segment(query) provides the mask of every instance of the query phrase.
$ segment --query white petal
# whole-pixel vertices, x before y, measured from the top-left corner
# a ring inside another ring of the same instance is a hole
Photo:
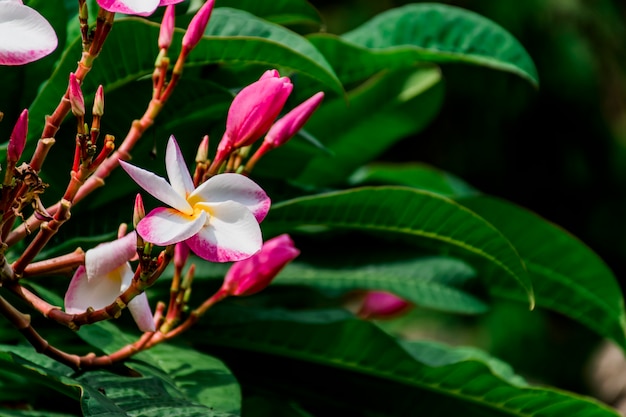
[[[207,260],[217,262],[226,262],[246,259],[260,250],[262,245],[262,234],[258,223],[254,216],[245,206],[231,201],[222,203],[206,204],[210,215],[207,224],[195,235],[186,241],[191,250],[199,256]]]
[[[263,220],[270,208],[271,202],[264,190],[253,181],[243,175],[231,173],[226,173],[214,176],[202,184],[189,196],[188,200],[191,205],[197,202],[217,203],[221,202],[232,201],[236,202],[244,206],[253,213],[258,222]]]
[[[81,266],[78,268],[71,281],[65,296],[65,311],[70,314],[79,314],[84,312],[90,307],[96,309],[100,309],[112,303],[120,294],[122,271],[101,276],[88,280],[85,268]]]
[[[142,169],[120,160],[120,165],[137,184],[153,196],[162,202],[186,214],[193,214],[193,209],[183,196],[179,195],[165,179],[154,174],[146,170]]]
[[[179,147],[173,136],[171,136],[167,145],[165,162],[168,178],[173,189],[180,195],[186,197],[194,191],[194,184]]]
[[[123,265],[134,257],[136,253],[136,241],[137,237],[134,231],[121,238],[110,242],[101,244],[92,249],[88,250],[85,255],[85,266],[87,271],[88,279],[100,276],[105,275]]]
[[[128,305],[128,308],[135,322],[140,330],[144,332],[148,331],[152,332],[156,330],[152,313],[148,301],[146,293],[140,294],[131,300]]]
[[[98,0],[98,4],[104,9],[111,12],[146,16],[152,14],[159,4],[159,0]]]
[[[162,208],[158,208],[153,210],[143,219],[137,224],[137,231],[141,237],[147,241],[160,246],[164,246],[180,242],[185,240],[196,234],[204,225],[207,219],[207,213],[201,212],[194,216],[187,216],[173,209]]]
[[[0,1],[0,65],[22,65],[39,59],[51,53],[57,46],[58,41],[53,28],[38,12],[31,8],[23,5],[20,1]]]

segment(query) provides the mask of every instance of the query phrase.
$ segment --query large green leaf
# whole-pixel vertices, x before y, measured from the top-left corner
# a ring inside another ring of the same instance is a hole
[[[515,247],[524,262],[532,280],[538,306],[557,311],[578,321],[602,335],[610,338],[626,350],[626,315],[622,293],[614,275],[604,262],[586,245],[559,227],[520,207],[497,198],[486,196],[475,196],[456,199],[459,203],[477,213],[496,227]],[[518,299],[518,295],[505,290],[499,294],[504,297]]]
[[[417,62],[455,63],[466,63],[513,73],[525,79],[535,86],[538,84],[538,76],[533,62],[519,42],[505,30],[493,22],[475,13],[452,6],[440,4],[423,3],[408,5],[381,13],[361,26],[339,38],[331,35],[315,35],[310,38],[336,68],[341,80],[345,83],[361,80],[384,68],[402,68]]]
[[[492,292],[510,291],[530,300],[533,306],[532,284],[516,251],[506,238],[481,217],[451,200],[429,192],[401,187],[365,187],[346,191],[335,192],[290,200],[274,205],[263,225],[265,233],[271,234],[311,230],[322,231],[346,229],[388,235],[407,242],[423,246],[434,247],[441,251],[449,251],[478,265],[478,271]]]
[[[281,393],[287,399],[298,398],[305,409],[323,410],[318,415],[329,415],[329,410],[349,409],[353,414],[366,416],[451,415],[476,416],[551,416],[617,416],[616,412],[591,399],[552,389],[530,387],[505,364],[473,348],[452,348],[432,342],[405,342],[396,340],[371,323],[357,320],[337,311],[293,312],[274,310],[247,311],[224,306],[213,313],[202,337],[193,337],[197,344],[218,349],[242,375],[245,384],[257,384],[268,390]]]
[[[483,301],[460,288],[464,284],[476,275],[473,269],[459,260],[448,257],[417,257],[383,261],[374,255],[360,253],[361,260],[357,265],[347,262],[318,265],[317,263],[293,262],[284,269],[274,281],[275,285],[294,284],[305,285],[324,290],[343,293],[352,290],[386,290],[396,294],[420,307],[453,313],[476,314],[485,312],[489,308]]]
[[[292,1],[294,0],[278,0],[269,2],[265,2],[254,0],[216,0],[216,7],[221,7],[225,6],[237,9],[244,10],[271,22],[282,25],[305,25],[315,27],[321,26],[321,18],[317,10],[308,2],[304,0]]]
[[[433,67],[425,68],[413,68],[381,73],[360,87],[349,92],[346,101],[340,98],[327,100],[311,118],[305,127],[306,131],[319,139],[330,152],[323,153],[295,137],[284,147],[268,154],[257,167],[255,175],[289,178],[299,183],[325,186],[344,183],[346,179],[355,169],[377,157],[398,141],[425,128],[437,114],[442,103],[444,90],[439,70]]]

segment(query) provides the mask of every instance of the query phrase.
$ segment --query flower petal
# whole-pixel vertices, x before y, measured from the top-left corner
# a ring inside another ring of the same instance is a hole
[[[252,212],[258,222],[261,222],[265,217],[270,209],[271,201],[263,189],[247,177],[239,174],[229,173],[224,173],[212,177],[197,188],[188,198],[189,203],[193,205],[199,202],[214,203],[233,201],[242,205]]]
[[[79,314],[84,312],[90,307],[96,309],[100,309],[112,303],[120,294],[122,271],[118,271],[89,280],[87,277],[86,268],[81,265],[75,273],[71,281],[68,289],[65,295],[65,311],[70,314]]]
[[[194,184],[179,147],[174,137],[171,135],[167,145],[166,152],[165,162],[168,178],[172,188],[180,195],[186,198],[190,194],[194,191]]]
[[[135,297],[128,304],[128,308],[135,322],[140,330],[144,332],[153,332],[156,330],[152,312],[149,305],[146,293],[144,292]]]
[[[122,13],[127,14],[146,16],[152,14],[159,5],[159,0],[97,0],[100,7],[110,12]]]
[[[85,263],[88,279],[105,275],[116,269],[124,264],[134,257],[136,253],[137,237],[134,231],[121,238],[110,242],[101,244],[92,249],[88,250],[85,255]]]
[[[204,225],[207,219],[207,213],[201,211],[197,216],[191,216],[185,215],[176,210],[167,208],[156,208],[149,213],[146,217],[139,222],[136,229],[138,234],[147,241],[160,246],[164,246],[180,242],[185,240],[196,234]]]
[[[169,205],[179,211],[189,215],[193,213],[193,209],[183,196],[179,195],[166,180],[149,171],[139,168],[124,161],[120,161],[120,165],[136,183],[153,196],[164,203]]]
[[[35,61],[51,53],[57,46],[58,41],[54,30],[44,17],[32,8],[24,5],[19,1],[0,1],[0,65],[20,65]]]
[[[197,205],[206,207],[210,214],[207,224],[201,230],[186,241],[191,250],[197,255],[204,259],[215,262],[226,262],[246,259],[260,250],[262,246],[262,234],[258,223],[253,214],[244,206],[232,201],[208,204],[203,203]]]

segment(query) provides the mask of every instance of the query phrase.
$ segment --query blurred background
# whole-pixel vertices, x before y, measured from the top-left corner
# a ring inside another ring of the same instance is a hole
[[[464,66],[443,66],[446,94],[443,109],[427,130],[400,143],[384,155],[383,159],[396,162],[418,161],[427,163],[456,175],[486,193],[504,198],[527,208],[570,231],[597,252],[615,272],[623,289],[626,285],[626,3],[616,0],[458,0],[442,2],[474,11],[498,23],[520,40],[536,64],[540,80],[540,90],[535,90],[522,80],[507,74]],[[489,351],[512,364],[518,372],[564,388],[601,395],[607,401],[618,404],[624,392],[626,368],[617,368],[623,356],[617,353],[607,367],[619,375],[617,382],[605,373],[589,378],[589,357],[597,356],[598,337],[558,316],[521,311],[509,306],[501,306],[499,313],[491,314],[483,324],[490,330]],[[341,34],[354,28],[381,11],[408,3],[404,1],[332,0],[312,0],[324,17],[328,32]],[[601,385],[611,386],[609,395]]]

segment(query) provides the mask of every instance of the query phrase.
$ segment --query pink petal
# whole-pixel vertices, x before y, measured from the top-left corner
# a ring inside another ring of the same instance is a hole
[[[164,6],[181,3],[181,2],[185,0],[160,0],[159,5],[160,6]]]
[[[147,241],[160,246],[165,246],[183,241],[198,233],[207,220],[207,214],[203,210],[194,216],[188,216],[176,210],[167,208],[158,208],[153,210],[143,219],[139,223],[136,229],[140,236]]]
[[[136,183],[153,196],[164,203],[169,205],[179,211],[190,215],[193,213],[193,209],[186,200],[185,197],[177,193],[173,187],[162,178],[149,171],[136,167],[124,161],[120,160],[120,165]]]
[[[192,251],[204,259],[215,262],[226,262],[246,259],[260,250],[262,246],[262,235],[258,222],[250,211],[244,206],[232,201],[208,204],[200,204],[196,206],[205,206],[210,214],[207,224],[195,235],[186,241]]]
[[[84,312],[90,307],[96,309],[100,309],[112,303],[120,294],[121,283],[123,271],[119,271],[105,275],[88,279],[85,267],[82,266],[78,268],[71,281],[65,296],[65,311],[70,314],[79,314]]]
[[[110,242],[101,244],[92,249],[88,250],[85,255],[85,266],[89,279],[107,274],[123,265],[135,256],[136,252],[137,238],[134,231],[121,238]]]
[[[53,28],[37,11],[16,1],[0,1],[0,65],[21,65],[35,61],[51,53],[57,46],[58,41]]]
[[[146,293],[144,292],[135,297],[128,304],[128,308],[135,322],[140,330],[144,332],[153,332],[156,330],[152,312],[149,305]]]
[[[165,162],[168,178],[173,189],[180,195],[186,198],[189,194],[193,192],[195,188],[190,174],[188,170],[179,147],[173,135],[170,138],[167,145]]]
[[[392,293],[384,291],[369,291],[366,296],[359,312],[358,313],[360,317],[372,319],[381,319],[394,317],[406,311],[411,307],[410,303]]]
[[[129,14],[134,15],[147,16],[153,13],[159,5],[159,0],[97,0],[100,7],[110,12]]]
[[[233,201],[247,207],[254,215],[257,221],[260,222],[264,219],[270,208],[271,201],[263,189],[247,177],[239,174],[229,173],[224,173],[212,177],[197,188],[188,198],[189,203],[193,205],[197,202],[216,203],[229,201]]]

